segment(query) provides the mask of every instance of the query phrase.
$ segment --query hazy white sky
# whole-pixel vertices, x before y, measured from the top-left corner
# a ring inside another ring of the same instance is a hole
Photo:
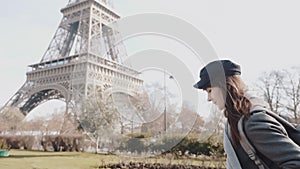
[[[114,0],[115,9],[123,16],[128,16],[133,14],[158,12],[178,17],[192,24],[205,35],[214,47],[220,58],[227,58],[239,63],[242,67],[242,77],[249,83],[254,82],[263,71],[299,66],[300,46],[300,25],[299,21],[300,17],[300,1],[294,0],[284,1],[280,0],[258,0],[246,1],[230,0],[226,1],[206,0]],[[60,22],[62,14],[58,11],[67,4],[68,0],[20,0],[6,1],[2,0],[0,8],[0,20],[1,24],[0,39],[0,46],[1,68],[0,75],[1,79],[0,90],[0,105],[4,105],[24,83],[26,78],[27,65],[39,62],[47,48]],[[195,73],[197,76],[201,65],[199,65],[199,69]]]

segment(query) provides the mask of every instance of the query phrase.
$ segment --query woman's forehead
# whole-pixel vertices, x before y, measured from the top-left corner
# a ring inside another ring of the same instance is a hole
[[[217,90],[221,88],[217,86],[212,86],[214,87],[208,87],[204,90],[208,91],[213,90]]]

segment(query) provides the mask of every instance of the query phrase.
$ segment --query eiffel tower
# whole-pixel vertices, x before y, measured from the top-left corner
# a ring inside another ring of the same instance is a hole
[[[5,105],[5,107],[17,107],[25,116],[35,108],[43,103],[53,99],[58,99],[66,102],[66,113],[76,104],[86,99],[95,97],[95,95],[99,95],[105,100],[114,92],[121,92],[134,97],[142,90],[143,82],[138,76],[139,72],[129,67],[122,64],[122,59],[126,54],[122,49],[122,45],[116,45],[118,35],[120,34],[110,25],[121,17],[111,6],[108,0],[69,0],[68,4],[61,10],[63,17],[56,32],[40,62],[35,64],[29,65],[30,70],[26,74],[27,78],[24,84]]]

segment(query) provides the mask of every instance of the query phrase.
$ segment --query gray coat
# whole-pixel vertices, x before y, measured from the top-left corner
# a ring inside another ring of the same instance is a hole
[[[300,147],[294,142],[289,137],[286,130],[292,130],[289,132],[294,132],[293,136],[296,137],[295,139],[300,141],[300,132],[296,132],[294,128],[285,127],[273,117],[269,115],[263,111],[256,112],[251,114],[250,118],[244,121],[244,125],[245,133],[252,144],[257,151],[258,156],[268,165],[270,169],[300,169]],[[248,156],[239,143],[236,148],[234,148],[241,165],[243,169],[256,169],[258,168],[254,163]],[[252,97],[248,97],[251,101],[255,110],[255,106],[261,106],[257,100]]]
[[[300,148],[288,135],[286,130],[278,120],[277,120],[263,111],[252,114],[248,120],[245,120],[244,128],[247,136],[249,140],[255,148],[259,157],[268,165],[270,169],[275,169],[279,168],[288,169],[300,169]],[[240,162],[243,169],[253,169],[257,168],[254,163],[254,162],[250,160],[248,156],[241,147],[239,144],[238,147],[235,149]],[[294,140],[300,141],[300,132],[296,133],[296,131],[294,135]],[[290,128],[289,129],[292,133],[294,129]]]

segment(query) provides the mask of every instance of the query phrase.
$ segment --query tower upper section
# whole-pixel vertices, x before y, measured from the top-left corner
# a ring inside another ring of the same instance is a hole
[[[79,55],[88,53],[111,60],[116,62],[120,62],[120,51],[115,45],[118,32],[110,25],[121,17],[112,7],[108,0],[70,0],[66,7],[62,8],[61,11],[63,13],[63,17],[59,26],[48,48],[41,61],[42,62],[55,60],[68,57],[72,55]]]

